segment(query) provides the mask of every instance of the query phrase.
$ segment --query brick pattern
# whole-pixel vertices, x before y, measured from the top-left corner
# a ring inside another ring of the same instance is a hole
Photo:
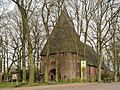
[[[76,79],[80,78],[80,68],[79,63],[80,63],[78,59],[76,54],[70,53],[61,53],[63,54],[59,54],[59,62],[58,60],[59,65],[58,63],[59,69],[59,79],[62,80],[66,80],[64,81]],[[55,79],[56,75],[55,77],[56,71],[56,62],[57,56],[56,54],[54,55],[50,55],[48,64],[48,68],[49,80]],[[96,81],[97,72],[97,68],[92,66],[89,66],[88,64],[87,69],[87,75],[88,81],[92,81],[90,82]],[[41,61],[41,71],[44,75],[45,73],[45,68],[46,62],[45,64],[46,58],[45,56],[42,56]]]

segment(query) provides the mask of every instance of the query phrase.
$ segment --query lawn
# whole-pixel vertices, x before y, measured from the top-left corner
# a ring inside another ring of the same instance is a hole
[[[0,83],[0,88],[5,88],[10,87],[8,88],[12,87],[10,88],[15,87],[16,87],[16,83],[14,82],[3,82],[5,83]]]
[[[64,84],[76,83],[80,83],[81,82],[74,81],[70,82],[60,81],[59,82],[55,82],[41,83],[34,83],[33,85],[29,85],[29,83],[24,83],[18,82],[20,83],[12,82],[4,82],[0,83],[0,88],[9,88],[20,87],[24,87],[37,86],[42,86],[51,85]]]
[[[19,87],[23,87],[36,86],[40,86],[49,85],[46,83],[34,83],[33,85],[29,85],[29,83],[24,83],[18,82],[20,83],[12,82],[4,82],[0,83],[0,88],[10,88]]]

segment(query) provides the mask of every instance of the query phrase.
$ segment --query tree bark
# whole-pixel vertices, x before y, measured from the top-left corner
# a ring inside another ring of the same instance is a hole
[[[21,6],[18,6],[21,13],[23,25],[23,31],[26,32],[27,39],[28,45],[28,54],[30,66],[30,70],[29,73],[30,71],[29,78],[29,84],[33,84],[34,82],[34,65],[32,51],[32,45],[30,35],[30,31],[28,23],[28,18],[27,17],[26,10],[25,9],[20,7]],[[24,32],[24,34],[25,34],[25,33]],[[25,65],[24,64],[24,66],[25,66]],[[24,68],[25,70],[25,67]],[[25,72],[24,73],[25,75]],[[24,78],[25,80],[25,77]]]
[[[25,63],[26,65],[25,54],[25,38],[26,34],[24,29],[22,32],[23,33],[22,36],[23,34],[22,39],[22,82],[25,83],[26,83],[26,67]],[[24,21],[23,24],[24,26]]]
[[[2,45],[2,36],[0,36],[0,82],[2,82],[2,47],[1,49]]]

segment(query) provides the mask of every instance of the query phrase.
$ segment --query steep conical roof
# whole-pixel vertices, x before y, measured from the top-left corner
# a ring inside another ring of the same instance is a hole
[[[76,52],[75,47],[75,41],[77,37],[78,41],[79,44],[79,37],[76,32],[74,28],[74,25],[71,19],[68,14],[66,9],[64,8],[62,12],[61,13],[60,17],[59,17],[55,26],[50,36],[49,42],[50,50],[50,54],[52,54],[60,52]],[[42,53],[40,54],[42,55],[46,55],[46,47],[47,49],[46,45],[49,43],[47,41],[47,43],[43,49]]]
[[[75,30],[74,25],[70,17],[67,12],[66,8],[64,8],[61,12],[61,14],[58,19],[54,28],[51,34],[50,33],[49,44],[49,50],[50,50],[49,54],[63,53],[68,52],[77,53],[77,50],[80,54],[81,56],[83,53],[83,45],[85,45],[81,42],[80,41],[79,37]],[[86,46],[86,57],[89,59],[88,64],[91,65],[96,65],[97,63],[97,62],[96,58],[95,53],[91,47],[87,45]],[[41,53],[41,56],[45,56],[46,54],[47,46],[48,42],[47,42],[44,47]]]

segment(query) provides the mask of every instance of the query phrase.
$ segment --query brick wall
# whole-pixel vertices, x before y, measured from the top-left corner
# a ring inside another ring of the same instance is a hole
[[[52,55],[50,55],[48,64],[48,68],[49,80],[51,80],[51,75],[53,75],[55,77],[51,71],[54,69],[56,70],[56,60],[58,59],[59,61],[58,60],[59,66],[59,79],[61,80],[65,80],[65,81],[69,80],[78,79],[80,78],[80,63],[78,59],[76,54],[72,53],[63,53],[59,54],[59,58],[57,55],[58,54]],[[97,76],[97,68],[92,66],[89,66],[88,64],[87,69],[87,75],[88,81],[94,82],[95,80],[96,82]],[[45,65],[46,57],[44,56],[42,56],[41,61],[42,59],[41,64],[41,71],[44,75],[45,73],[45,67],[46,63]]]
[[[97,68],[92,66],[87,66],[87,75],[88,81],[92,82],[96,81],[97,77]]]
[[[77,55],[70,53],[61,53],[63,54],[59,54],[59,78],[62,80],[66,80],[67,81],[68,80],[77,79],[79,75],[79,66],[78,68],[79,60],[77,59]],[[51,70],[56,69],[56,63],[57,55],[55,54],[56,55],[51,55],[49,58],[48,68],[49,80],[51,79],[51,74],[52,76]],[[41,72],[44,73],[45,73],[45,64],[46,66],[45,62],[46,58],[43,56],[42,55],[41,62]]]
[[[79,68],[77,64],[79,63],[79,62],[76,55],[71,53],[67,53],[62,56],[63,59],[61,61],[61,69],[60,67],[61,79],[64,80],[68,80],[77,79],[77,78],[79,75],[79,69],[78,71]]]

